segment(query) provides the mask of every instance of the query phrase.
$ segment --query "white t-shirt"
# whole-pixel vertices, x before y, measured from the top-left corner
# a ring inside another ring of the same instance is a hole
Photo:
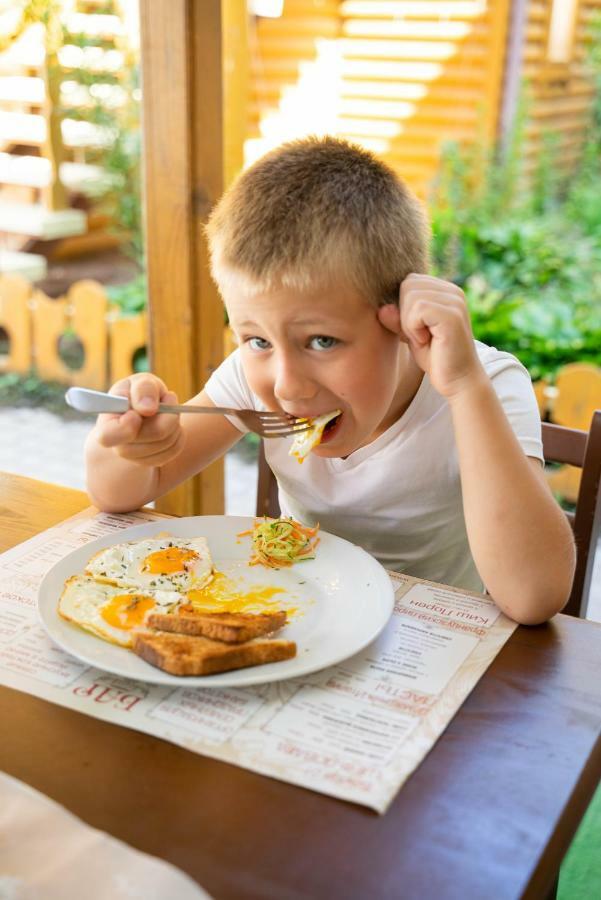
[[[281,512],[306,524],[320,523],[322,528],[363,547],[387,568],[466,589],[483,589],[470,552],[464,520],[457,452],[448,403],[432,386],[425,375],[416,396],[400,419],[374,441],[345,458],[323,458],[310,453],[301,464],[289,454],[291,439],[265,441],[266,458],[278,481]],[[529,374],[514,356],[476,341],[477,352],[525,454],[542,460],[541,422]],[[242,369],[239,350],[234,351],[207,381],[206,390],[213,403],[238,408],[265,409],[249,388]],[[233,418],[232,423],[244,430]]]

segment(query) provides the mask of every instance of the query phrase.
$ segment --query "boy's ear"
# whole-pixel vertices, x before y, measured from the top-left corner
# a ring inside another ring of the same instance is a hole
[[[401,335],[401,330],[400,311],[398,303],[388,303],[378,308],[377,313],[378,319],[381,325],[388,330],[396,334]]]

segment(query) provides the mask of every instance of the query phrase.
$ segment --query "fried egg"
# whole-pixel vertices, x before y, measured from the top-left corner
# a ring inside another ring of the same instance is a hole
[[[206,539],[201,537],[187,539],[168,535],[114,545],[94,555],[87,564],[85,574],[99,581],[144,592],[151,591],[187,591],[194,588],[201,588],[211,580],[213,573],[213,565]]]
[[[298,434],[295,438],[289,452],[289,455],[295,456],[300,464],[311,450],[321,442],[325,427],[328,423],[341,414],[340,410],[333,411],[316,417],[310,420],[310,428]]]
[[[175,610],[182,601],[182,595],[174,591],[135,592],[131,591],[124,592],[123,588],[99,582],[88,576],[82,575],[74,575],[67,580],[59,601],[58,612],[63,618],[76,624],[82,628],[107,641],[125,647],[130,647],[132,643],[132,631],[143,626],[149,612],[162,612],[167,613]]]

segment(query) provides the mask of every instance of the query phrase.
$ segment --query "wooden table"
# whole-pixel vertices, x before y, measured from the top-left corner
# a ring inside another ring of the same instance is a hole
[[[219,900],[325,898],[332,900],[377,900],[381,898],[483,900],[525,897],[540,900],[553,888],[559,865],[601,776],[601,626],[559,615],[547,626],[517,629],[426,759],[402,789],[387,814],[381,817],[365,809],[208,759],[158,739],[95,719],[15,691],[0,687],[0,768],[44,792],[92,825],[184,869]],[[84,508],[88,502],[82,493],[14,476],[0,475],[0,549],[5,549]]]

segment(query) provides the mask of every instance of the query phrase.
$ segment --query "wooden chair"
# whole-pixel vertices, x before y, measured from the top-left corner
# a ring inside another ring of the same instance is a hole
[[[597,410],[593,416],[589,432],[569,428],[549,423],[542,423],[543,452],[547,461],[573,465],[583,469],[575,513],[565,513],[573,529],[577,550],[577,565],[571,593],[563,613],[583,617],[591,581],[601,510],[599,502],[599,491],[601,475],[601,410]],[[266,461],[262,443],[259,458],[259,470],[256,515],[276,517],[280,514],[276,481]]]
[[[577,551],[577,565],[569,601],[562,612],[576,616],[585,616],[586,604],[590,587],[597,539],[599,534],[600,516],[599,491],[601,476],[601,410],[596,410],[593,415],[589,432],[542,422],[543,451],[546,461],[572,465],[582,469],[580,485],[575,512],[566,514],[573,530]]]
[[[257,492],[256,515],[258,517],[266,516],[275,518],[280,515],[280,511],[277,482],[265,458],[264,447],[263,440],[260,444],[258,463],[258,483]]]

